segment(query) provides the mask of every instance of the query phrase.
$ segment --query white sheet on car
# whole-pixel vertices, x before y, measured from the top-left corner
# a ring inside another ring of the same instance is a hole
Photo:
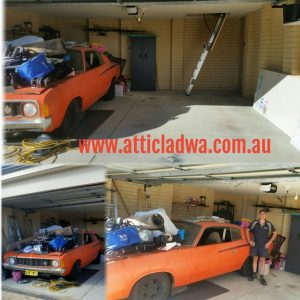
[[[63,227],[58,225],[52,225],[52,226],[45,228],[43,228],[39,229],[39,233],[49,232],[57,230],[63,229]]]
[[[137,217],[149,215],[155,214],[159,214],[163,217],[164,221],[164,224],[165,232],[170,234],[172,235],[176,235],[178,232],[178,230],[167,214],[163,208],[160,208],[149,211],[146,211],[136,212],[134,216],[138,216]]]
[[[42,42],[45,40],[41,37],[32,35],[28,35],[11,41],[4,41],[4,47],[5,47],[10,44],[10,45],[14,47],[18,46],[22,46],[26,45],[31,44]]]

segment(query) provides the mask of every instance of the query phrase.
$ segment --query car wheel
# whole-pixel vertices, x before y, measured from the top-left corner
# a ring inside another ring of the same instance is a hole
[[[78,101],[72,101],[69,106],[65,114],[63,122],[61,126],[58,131],[58,135],[65,138],[70,137],[73,135],[78,127],[81,116],[81,110],[80,105]]]
[[[12,271],[4,268],[2,268],[2,276],[4,280],[12,277]]]
[[[112,79],[114,80],[112,80],[108,91],[102,98],[103,100],[108,101],[113,100],[115,97],[115,78]]]
[[[92,263],[95,264],[100,264],[101,260],[101,252],[99,252],[96,258]]]
[[[244,263],[241,269],[240,270],[240,274],[245,277],[249,277],[252,273],[253,272],[252,268],[252,264],[253,258],[250,256],[249,256]]]
[[[161,273],[157,273],[159,274],[154,274],[146,276],[138,281],[133,288],[129,300],[146,300],[150,299],[161,300],[166,300],[170,294],[171,288],[171,284],[170,279],[167,274]]]
[[[80,263],[79,261],[76,261],[73,266],[71,272],[67,277],[67,279],[73,281],[77,279],[81,272]]]

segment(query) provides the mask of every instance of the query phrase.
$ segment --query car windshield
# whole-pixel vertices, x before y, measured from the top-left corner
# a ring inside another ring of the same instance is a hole
[[[78,245],[83,245],[82,233],[75,233],[74,236],[75,236],[75,240]]]
[[[197,224],[191,222],[183,221],[173,221],[173,222],[178,229],[184,229],[185,233],[184,237],[184,241],[182,241],[182,245],[192,245],[198,234],[201,228],[201,226]]]
[[[68,48],[67,53],[70,57],[70,65],[74,70],[76,72],[81,72],[83,71],[82,56],[81,52],[73,49],[74,50],[69,49]]]

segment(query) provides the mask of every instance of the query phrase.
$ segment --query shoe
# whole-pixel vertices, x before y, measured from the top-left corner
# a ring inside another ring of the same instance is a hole
[[[267,286],[267,283],[263,276],[260,277],[260,282],[263,286]]]
[[[255,281],[253,280],[257,279],[257,275],[258,274],[254,273],[248,278],[248,281]]]

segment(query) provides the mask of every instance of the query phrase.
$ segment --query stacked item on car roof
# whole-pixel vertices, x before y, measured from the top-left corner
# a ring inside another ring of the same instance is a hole
[[[3,54],[3,61],[5,73],[5,85],[11,85],[15,88],[30,87],[49,87],[57,81],[73,73],[73,70],[69,64],[70,58],[66,53],[65,43],[61,38],[44,41],[42,38],[33,36],[28,36],[10,42],[6,42]]]
[[[73,249],[79,246],[76,234],[78,230],[74,229],[70,226],[64,228],[57,225],[53,225],[47,228],[41,229],[37,232],[33,238],[27,239],[16,244],[16,249],[20,253],[29,253],[44,254],[54,252],[63,252],[69,249]]]
[[[105,224],[106,228],[106,242],[107,254],[111,255],[133,251],[147,251],[155,249],[162,250],[168,250],[176,246],[181,246],[180,242],[184,240],[184,229],[177,229],[171,220],[167,215],[164,209],[155,209],[155,210],[144,212],[138,212],[126,219],[116,218],[118,219],[108,219]]]

